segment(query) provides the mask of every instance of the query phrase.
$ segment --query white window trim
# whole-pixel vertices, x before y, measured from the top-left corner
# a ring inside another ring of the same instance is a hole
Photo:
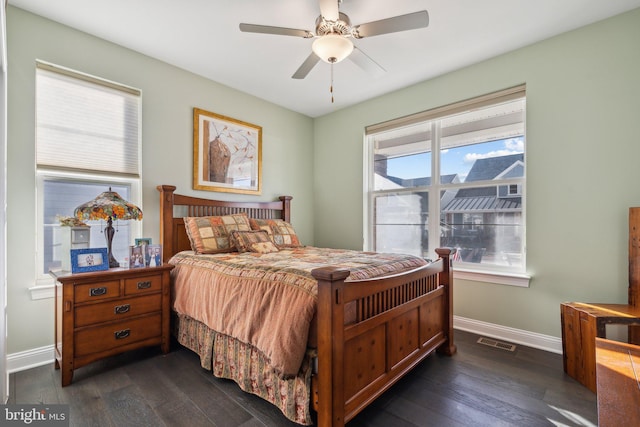
[[[78,172],[54,170],[36,166],[36,251],[36,275],[33,287],[28,287],[32,300],[52,298],[55,296],[55,286],[54,279],[47,274],[39,274],[40,269],[43,264],[43,255],[41,249],[43,245],[42,227],[43,223],[43,213],[41,208],[43,204],[43,180],[49,178],[62,178],[70,180],[90,181],[107,184],[121,183],[132,186],[129,200],[143,211],[142,198],[142,102],[138,103],[138,116],[140,123],[138,127],[138,140],[137,155],[139,176],[120,176],[116,174],[108,175],[93,174],[85,172]],[[46,70],[51,71],[108,87],[142,97],[142,91],[138,89],[54,64],[40,60],[36,60],[36,67]],[[142,236],[142,221],[132,221],[131,230],[133,235]]]
[[[371,226],[373,213],[372,207],[374,194],[381,194],[386,191],[372,191],[370,185],[373,181],[374,171],[372,166],[373,162],[373,151],[370,146],[368,135],[400,126],[436,119],[449,114],[466,110],[470,104],[479,107],[517,98],[520,93],[525,93],[525,84],[499,92],[498,96],[491,94],[447,106],[367,127],[363,136],[363,170],[366,171],[363,181],[363,204],[366,208],[363,213],[364,234],[363,232],[363,250],[370,250],[373,240],[373,231]],[[456,279],[529,288],[532,276],[526,272],[526,250],[522,273],[510,271],[501,272],[496,266],[492,266],[490,270],[484,271],[471,266],[467,267],[464,263],[456,262],[453,272],[454,281]],[[419,191],[423,189],[438,192],[452,188],[465,188],[489,186],[492,182],[482,181],[471,183],[449,184],[442,184],[438,181],[435,185],[426,188],[416,187],[406,190],[410,192]],[[522,211],[522,220],[526,230],[526,174],[523,183],[521,178],[503,180],[500,185],[518,184],[520,193],[523,198]],[[432,147],[433,153],[440,152],[439,136],[435,133],[440,131],[432,122],[432,132],[433,138],[436,142]],[[431,155],[432,171],[439,171],[439,155]],[[439,217],[439,212],[435,211],[435,206],[430,202],[429,217]],[[434,224],[429,224],[429,233],[438,234],[439,228]],[[526,231],[522,237],[524,246],[526,247]],[[526,140],[526,117],[524,134]],[[404,192],[396,190],[390,192]]]
[[[465,267],[465,263],[456,262],[453,272],[454,280],[459,279],[472,281],[514,286],[528,288],[532,277],[528,274],[523,274],[508,272],[503,273],[496,271],[481,271]]]

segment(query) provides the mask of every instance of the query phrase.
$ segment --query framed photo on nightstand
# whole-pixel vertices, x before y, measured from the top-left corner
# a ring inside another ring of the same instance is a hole
[[[152,244],[152,238],[148,238],[142,237],[144,238],[135,238],[135,246],[150,245]]]
[[[149,245],[145,247],[146,249],[145,263],[147,267],[154,267],[162,265],[162,245],[157,244],[155,245]]]
[[[146,245],[142,245],[138,246],[130,246],[129,251],[129,268],[141,268],[145,267],[145,251]]]
[[[72,274],[86,272],[109,270],[109,265],[107,252],[107,248],[83,248],[79,249],[70,249],[71,267]]]

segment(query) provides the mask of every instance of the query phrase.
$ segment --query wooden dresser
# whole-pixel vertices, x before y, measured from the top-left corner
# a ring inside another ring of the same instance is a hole
[[[628,251],[629,265],[628,288],[628,304],[591,303],[571,302],[561,303],[561,322],[564,371],[594,392],[597,392],[596,351],[596,337],[606,338],[606,326],[610,324],[626,325],[627,330],[628,342],[634,344],[640,344],[640,207],[630,207],[629,212],[629,234]]]
[[[56,281],[55,304],[55,368],[61,369],[62,387],[71,384],[74,369],[108,356],[147,346],[160,345],[163,352],[168,353],[170,344],[170,271],[174,266],[167,264],[157,267],[128,269],[118,268],[97,272],[74,274],[67,272],[51,272]]]
[[[610,427],[640,425],[640,346],[603,339],[596,338],[597,399],[598,405],[598,427]]]
[[[568,302],[561,304],[561,312],[563,359],[564,372],[594,392],[597,392],[596,369],[596,337],[606,338],[606,325],[612,324],[625,325],[629,327],[630,340],[633,326],[640,326],[640,308],[625,304],[605,304]]]

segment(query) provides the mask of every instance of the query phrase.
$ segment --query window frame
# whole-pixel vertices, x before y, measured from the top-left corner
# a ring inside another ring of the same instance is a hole
[[[29,289],[32,299],[52,298],[54,294],[54,279],[48,274],[41,271],[44,261],[44,182],[48,180],[73,181],[90,184],[98,184],[107,186],[116,184],[129,186],[130,192],[129,201],[144,210],[142,204],[142,92],[136,89],[70,69],[41,61],[36,61],[36,67],[49,71],[57,72],[66,76],[75,78],[121,91],[129,94],[134,93],[139,97],[137,112],[138,129],[136,138],[137,142],[137,174],[127,174],[115,172],[92,172],[84,170],[75,170],[71,168],[58,168],[39,165],[34,158],[36,183],[36,217],[35,232],[36,258],[35,285]],[[129,221],[132,236],[142,236],[142,221]],[[35,142],[37,145],[37,128]]]
[[[521,268],[516,269],[495,265],[483,265],[467,262],[455,261],[454,278],[525,287],[529,286],[530,276],[527,272],[526,253],[526,166],[524,176],[515,178],[502,178],[497,184],[494,179],[459,183],[454,182],[444,183],[432,177],[440,177],[441,136],[440,127],[436,122],[453,115],[480,108],[524,98],[526,104],[526,88],[524,84],[512,88],[400,118],[367,127],[364,138],[364,214],[364,250],[374,250],[375,234],[375,197],[386,194],[409,194],[425,191],[430,193],[428,218],[441,218],[442,207],[440,206],[441,196],[444,191],[492,186],[506,186],[507,193],[506,197],[521,197],[522,255],[523,259]],[[429,185],[385,190],[375,190],[374,141],[369,136],[415,124],[431,122],[431,181]],[[440,220],[428,221],[427,227],[429,235],[440,237]],[[526,164],[526,107],[523,119],[523,137],[525,142],[524,161]],[[429,246],[429,257],[435,256],[435,246]],[[518,194],[510,194],[513,185],[517,186]],[[440,196],[431,196],[431,192]],[[495,189],[499,195],[499,188]]]

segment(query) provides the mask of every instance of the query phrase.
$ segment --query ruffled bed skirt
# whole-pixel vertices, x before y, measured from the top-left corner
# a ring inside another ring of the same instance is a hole
[[[275,372],[261,352],[251,346],[226,335],[218,333],[197,320],[185,315],[175,315],[174,333],[179,343],[198,354],[203,368],[212,371],[214,376],[234,380],[243,391],[257,395],[278,407],[287,418],[294,422],[305,425],[313,425],[310,408],[311,390],[312,360],[317,354],[315,349],[307,350],[299,372],[295,377],[283,378]]]

